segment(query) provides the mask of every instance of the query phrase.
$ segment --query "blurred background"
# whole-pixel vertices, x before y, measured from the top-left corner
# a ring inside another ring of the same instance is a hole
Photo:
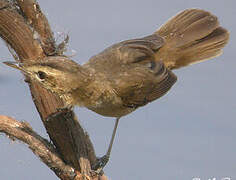
[[[41,8],[48,18],[56,37],[59,42],[66,34],[70,36],[68,55],[74,55],[72,59],[81,64],[85,63],[89,58],[112,44],[123,40],[145,36],[150,34],[178,12],[188,8],[199,8],[207,10],[218,16],[221,24],[231,32],[230,42],[224,49],[224,54],[212,60],[175,71],[178,81],[167,95],[121,119],[110,162],[104,169],[107,176],[112,180],[141,180],[146,179],[169,180],[190,180],[197,178],[201,180],[229,178],[232,180],[236,180],[236,118],[236,100],[235,67],[236,27],[235,14],[236,0],[223,1],[219,0],[188,0],[169,1],[153,0],[122,0],[76,1],[54,0],[50,1],[38,0]],[[19,72],[0,63],[0,114],[7,115],[22,121],[27,121],[42,137],[48,137],[37,112],[32,102],[28,86]],[[51,170],[47,167],[22,143],[10,141],[5,135],[0,134],[0,179],[7,180],[54,180],[58,179]],[[102,156],[105,152],[109,142],[115,119],[102,117],[84,108],[74,108],[82,124],[88,132],[91,138],[98,156]],[[0,41],[0,61],[13,60],[4,42]]]

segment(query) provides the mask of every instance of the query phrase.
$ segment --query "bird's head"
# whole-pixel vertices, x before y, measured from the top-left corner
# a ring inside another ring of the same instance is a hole
[[[33,63],[30,61],[26,63],[10,62],[4,62],[4,64],[19,70],[23,72],[31,80],[39,82],[43,87],[51,91],[60,95],[67,93],[69,93],[74,90],[72,89],[80,88],[80,86],[84,83],[88,81],[89,74],[88,73],[83,67],[68,58],[59,56],[60,57],[48,57],[40,61],[34,62]]]

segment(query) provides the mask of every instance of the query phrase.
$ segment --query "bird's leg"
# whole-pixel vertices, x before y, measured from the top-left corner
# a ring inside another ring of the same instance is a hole
[[[110,156],[112,148],[112,147],[114,140],[118,125],[120,118],[119,116],[116,120],[113,131],[112,136],[110,141],[109,146],[105,155],[97,160],[97,161],[92,167],[92,169],[98,174],[100,174],[104,171],[102,171],[106,164],[108,163]]]

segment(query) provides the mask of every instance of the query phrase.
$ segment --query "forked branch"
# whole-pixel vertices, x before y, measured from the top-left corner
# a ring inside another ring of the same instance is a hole
[[[57,109],[63,107],[64,105],[63,101],[57,96],[44,89],[38,84],[32,81],[28,80],[29,85],[32,98],[38,111],[49,136],[54,145],[53,146],[38,135],[25,123],[20,122],[4,116],[0,117],[4,119],[0,125],[3,132],[28,144],[31,149],[46,163],[44,160],[48,158],[46,154],[41,154],[43,149],[48,152],[54,162],[51,163],[52,167],[48,165],[62,180],[63,178],[56,172],[61,172],[64,166],[66,172],[73,174],[73,169],[81,173],[74,173],[77,174],[84,174],[88,177],[90,176],[91,166],[96,160],[96,156],[91,142],[87,134],[80,125],[73,111],[66,112],[62,113],[58,116],[54,116],[50,121],[47,121],[48,117],[57,111]],[[16,53],[20,61],[37,61],[53,55],[60,55],[58,47],[55,43],[54,37],[47,19],[42,12],[38,3],[34,0],[0,0],[0,36]],[[36,142],[41,144],[41,150],[32,145]],[[22,132],[27,134],[28,139],[23,139]],[[58,166],[56,170],[54,170],[55,162]],[[13,132],[17,132],[18,134],[13,135]]]

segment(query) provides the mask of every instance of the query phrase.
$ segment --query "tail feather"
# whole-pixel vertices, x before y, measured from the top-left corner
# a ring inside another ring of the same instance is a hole
[[[155,34],[162,36],[165,40],[165,45],[160,49],[156,55],[156,58],[163,60],[164,64],[170,69],[174,69],[189,65],[195,63],[217,56],[221,54],[223,48],[227,43],[229,38],[229,34],[227,30],[219,26],[219,23],[216,16],[212,15],[208,12],[202,10],[196,9],[188,9],[178,14],[172,18],[158,30]]]

